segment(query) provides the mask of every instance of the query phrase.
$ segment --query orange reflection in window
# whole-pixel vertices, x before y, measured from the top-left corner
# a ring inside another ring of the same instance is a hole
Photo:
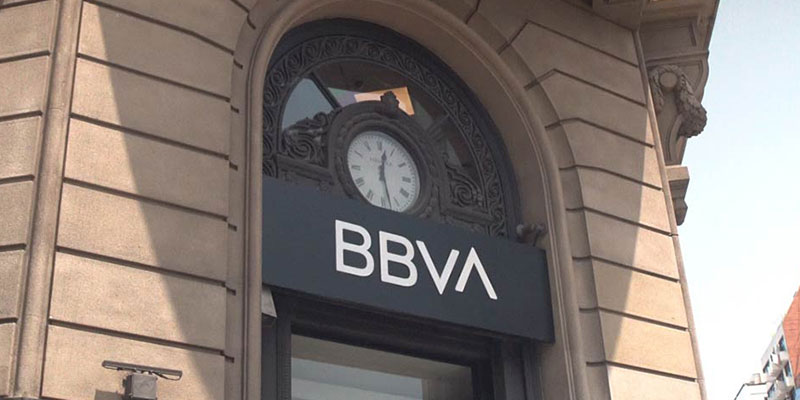
[[[395,88],[382,90],[371,92],[358,93],[354,95],[356,102],[373,101],[379,101],[382,95],[388,92],[393,92],[399,102],[399,108],[409,115],[414,115],[414,111],[407,86],[406,87]]]

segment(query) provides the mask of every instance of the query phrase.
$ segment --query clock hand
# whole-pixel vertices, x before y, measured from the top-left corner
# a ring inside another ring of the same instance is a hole
[[[387,158],[386,155],[385,150],[382,155],[381,162],[381,164],[379,168],[379,180],[383,182],[385,182],[385,166]]]
[[[391,199],[385,174],[385,167],[387,158],[385,150],[382,155],[382,159],[381,166],[379,170],[380,179],[383,183],[385,191],[387,201],[391,210]]]

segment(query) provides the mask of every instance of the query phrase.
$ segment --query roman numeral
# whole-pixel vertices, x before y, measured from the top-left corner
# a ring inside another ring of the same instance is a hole
[[[374,196],[374,194],[372,190],[369,190],[366,196],[368,200],[370,200],[371,201]]]
[[[368,142],[367,143],[365,140],[364,145],[369,151],[371,151],[371,148]]]
[[[355,155],[356,154],[361,158],[363,158],[363,155],[357,151],[354,150]]]
[[[404,163],[406,162],[402,163],[398,165],[398,168],[402,168],[404,166],[408,164]]]
[[[363,177],[361,177],[355,180],[355,184],[360,187],[361,185],[362,187],[365,182]]]
[[[400,194],[404,196],[406,198],[408,198],[410,194],[410,193],[405,190],[406,189],[401,189],[400,192]]]
[[[362,169],[361,165],[351,165],[351,169],[354,170],[360,171]]]
[[[411,178],[407,177],[402,177],[402,181],[408,183],[410,183],[412,181]]]
[[[386,207],[388,206],[387,199],[385,197],[381,197],[381,205],[382,207]]]

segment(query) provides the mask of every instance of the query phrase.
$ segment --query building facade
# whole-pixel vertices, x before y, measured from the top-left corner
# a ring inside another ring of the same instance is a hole
[[[800,399],[800,392],[797,388],[800,383],[800,377],[795,370],[800,364],[800,291],[797,291],[787,312],[771,341],[761,358],[761,371],[757,374],[759,382],[763,388],[764,392],[760,399],[775,400],[795,400]]]
[[[685,218],[688,169],[680,164],[688,139],[702,131],[706,114],[700,103],[708,74],[707,51],[717,5],[715,0],[670,0],[639,2],[572,0],[501,1],[497,0],[200,0],[184,2],[149,0],[0,0],[0,266],[0,399],[116,399],[144,387],[122,382],[146,366],[162,367],[156,386],[159,399],[385,398],[390,399],[699,399],[706,398],[676,226]],[[357,143],[392,148],[414,167],[400,172],[402,161],[382,149],[356,164]],[[315,266],[326,265],[339,274],[326,281],[313,274]],[[355,173],[369,163],[369,176]]]
[[[733,400],[763,400],[767,398],[768,383],[763,381],[763,375],[759,373],[753,375],[750,381],[742,385]]]

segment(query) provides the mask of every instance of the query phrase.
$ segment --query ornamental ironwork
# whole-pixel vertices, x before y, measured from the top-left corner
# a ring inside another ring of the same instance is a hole
[[[370,126],[398,139],[419,164],[421,184],[417,204],[405,212],[496,236],[512,236],[516,226],[515,195],[505,150],[493,125],[487,114],[453,73],[432,55],[405,39],[393,36],[380,27],[348,21],[314,23],[313,34],[302,34],[306,27],[302,26],[289,33],[278,46],[267,73],[263,95],[263,173],[268,176],[316,187],[320,190],[353,198],[361,198],[343,161],[349,140],[353,138],[357,126]],[[382,88],[380,93],[350,93],[323,82],[321,69],[353,69],[352,65],[383,69],[404,79],[409,88]],[[432,99],[430,108],[442,111],[428,122],[421,106],[414,116],[411,106],[418,106],[413,93]],[[311,100],[291,102],[291,96],[302,90],[326,100],[315,110]],[[289,120],[287,112],[297,113],[297,107],[308,107],[306,118]],[[342,94],[358,99],[347,104]]]

